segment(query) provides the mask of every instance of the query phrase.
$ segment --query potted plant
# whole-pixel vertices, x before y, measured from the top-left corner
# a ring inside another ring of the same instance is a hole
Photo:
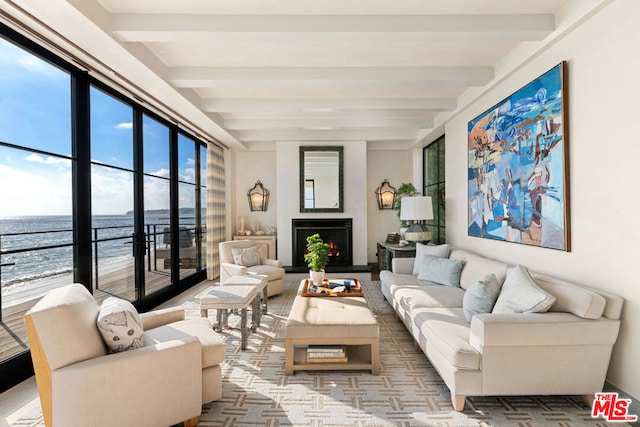
[[[402,197],[407,196],[415,196],[420,194],[412,183],[403,183],[396,191],[396,200],[395,209],[399,218],[400,218]],[[406,221],[401,220],[400,231],[401,239],[404,239],[404,233],[409,225]]]
[[[307,252],[304,256],[304,259],[310,270],[310,276],[314,284],[320,285],[324,278],[324,268],[329,261],[329,254],[330,248],[328,244],[323,242],[323,241],[318,233],[306,237],[307,245]]]

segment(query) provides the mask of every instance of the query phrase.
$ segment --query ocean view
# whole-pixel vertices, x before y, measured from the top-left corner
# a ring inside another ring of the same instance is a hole
[[[0,265],[0,280],[3,298],[13,293],[27,289],[35,283],[39,286],[43,283],[56,280],[61,277],[69,277],[73,272],[73,237],[71,216],[23,216],[19,217],[7,217],[0,220]],[[92,217],[92,253],[97,251],[101,273],[110,267],[121,266],[133,262],[132,251],[133,215],[104,215]],[[147,214],[144,223],[149,226],[149,232],[162,233],[169,222],[167,213],[159,211]],[[156,246],[163,245],[163,234],[157,236]]]

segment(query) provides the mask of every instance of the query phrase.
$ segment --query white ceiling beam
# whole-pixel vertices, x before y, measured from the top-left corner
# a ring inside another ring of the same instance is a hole
[[[278,141],[333,141],[356,140],[410,140],[415,141],[418,136],[418,132],[414,129],[332,129],[330,130],[254,130],[238,131],[239,138],[245,142]]]
[[[305,108],[304,110],[298,111],[266,111],[262,110],[256,111],[226,112],[221,114],[224,118],[226,124],[228,120],[298,120],[305,119],[314,120],[318,119],[335,120],[368,119],[375,120],[383,120],[402,119],[409,120],[420,121],[426,118],[431,119],[435,117],[438,112],[416,109],[371,110],[365,109],[352,109],[346,110]]]
[[[347,118],[337,119],[317,118],[281,119],[277,120],[269,119],[234,119],[224,120],[225,128],[232,130],[263,129],[294,129],[315,128],[338,128],[342,129],[371,127],[372,128],[429,128],[433,127],[433,117],[425,117],[418,119],[376,118],[362,117],[360,118]]]
[[[235,80],[355,80],[383,80],[388,82],[404,80],[427,81],[437,81],[476,86],[480,86],[490,82],[494,75],[493,68],[486,66],[436,66],[432,67],[173,67],[168,69],[166,78],[177,87],[207,87],[217,82]]]
[[[376,99],[314,99],[292,98],[290,99],[208,99],[202,102],[201,108],[209,112],[233,112],[251,110],[298,110],[321,109],[417,109],[436,111],[447,111],[455,109],[457,102],[453,99],[413,98],[406,98],[388,99],[384,98]]]
[[[541,40],[555,30],[555,18],[553,14],[422,15],[205,15],[183,14],[117,14],[112,17],[110,29],[124,42],[145,42],[203,40],[256,40],[283,41],[282,37],[291,38],[290,33],[296,33],[295,38],[304,37],[321,40],[329,33],[338,33],[350,40],[364,40],[381,39],[381,32],[385,40],[390,40],[390,35],[398,35],[397,39],[448,40],[468,40],[473,39],[522,41]]]

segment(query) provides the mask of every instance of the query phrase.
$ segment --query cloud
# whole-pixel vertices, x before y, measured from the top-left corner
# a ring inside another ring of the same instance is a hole
[[[116,129],[132,129],[133,127],[133,123],[131,122],[122,122],[124,123],[120,123],[115,126]]]
[[[34,153],[29,155],[30,156],[25,157],[25,160],[35,163],[46,164],[50,165],[57,164],[61,164],[65,165],[70,166],[70,160],[66,159],[49,156],[45,157]]]

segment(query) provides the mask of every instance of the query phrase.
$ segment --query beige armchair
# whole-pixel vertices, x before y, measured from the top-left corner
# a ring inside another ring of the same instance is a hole
[[[262,247],[257,248],[260,254],[260,258],[261,264],[248,267],[235,264],[232,252],[232,248],[248,248],[257,245],[249,240],[233,240],[219,243],[220,263],[220,281],[223,282],[233,275],[250,275],[255,274],[266,275],[268,280],[267,289],[268,295],[271,296],[284,292],[284,281],[285,271],[282,267],[282,260],[267,259],[266,248]]]
[[[48,427],[55,426],[112,426],[116,425],[167,426],[183,422],[185,427],[198,425],[203,404],[221,398],[221,369],[219,365],[225,357],[225,344],[212,329],[207,319],[199,318],[184,320],[183,308],[175,308],[142,314],[144,347],[119,353],[109,354],[96,324],[100,308],[85,287],[80,284],[73,284],[52,290],[24,315],[45,423]]]

